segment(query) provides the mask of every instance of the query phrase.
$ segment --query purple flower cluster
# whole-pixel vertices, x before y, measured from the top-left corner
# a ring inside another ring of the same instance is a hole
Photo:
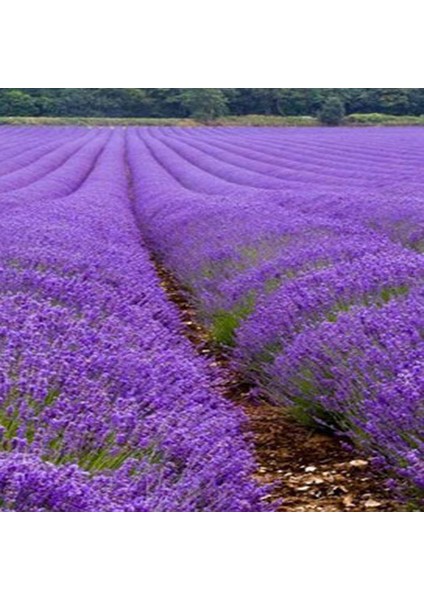
[[[424,318],[424,259],[419,251],[424,248],[423,187],[424,132],[421,128],[371,129],[136,129],[128,133],[128,159],[131,169],[139,224],[150,245],[191,293],[216,341],[233,346],[234,360],[276,401],[289,405],[300,418],[340,430],[395,475],[416,499],[424,497],[424,407],[422,391]]]
[[[1,128],[0,167],[0,511],[259,511],[271,509],[262,498],[267,492],[254,481],[255,464],[252,449],[243,432],[245,418],[241,411],[219,393],[206,360],[197,356],[182,332],[176,308],[167,300],[139,234],[129,193],[126,135],[124,130],[28,129]]]

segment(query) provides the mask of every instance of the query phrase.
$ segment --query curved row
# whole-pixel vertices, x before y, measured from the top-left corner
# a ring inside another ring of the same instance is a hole
[[[60,198],[46,198],[52,181],[44,176],[45,189],[38,194],[29,186],[19,197],[3,195],[0,205],[3,209],[0,224],[0,488],[1,510],[112,511],[258,511],[271,508],[262,499],[266,492],[253,479],[255,465],[249,443],[242,432],[244,415],[214,389],[209,362],[197,356],[183,335],[177,312],[166,298],[140,239],[128,197],[124,133],[116,130],[109,139],[87,176],[83,155],[89,144],[73,157],[76,168],[60,170],[62,192],[78,185],[77,191]]]
[[[420,502],[423,496],[424,446],[420,382],[409,379],[424,363],[424,341],[422,291],[424,287],[424,258],[416,251],[424,239],[421,200],[408,203],[390,188],[390,181],[400,189],[419,189],[423,171],[419,169],[421,130],[376,133],[366,129],[337,135],[331,130],[304,131],[242,131],[201,130],[160,132],[128,132],[128,157],[132,171],[139,221],[150,244],[192,294],[216,341],[233,346],[233,358],[272,399],[290,406],[299,418],[342,431],[398,477],[398,481]],[[220,148],[225,137],[236,147],[239,141],[270,148],[284,157],[294,145],[306,144],[305,157],[317,148],[329,147],[341,160],[344,156],[343,143],[354,142],[354,148],[346,151],[348,165],[361,164],[375,156],[384,178],[384,187],[376,174],[376,186],[361,187],[356,179],[350,188],[335,191],[327,174],[314,180],[311,171],[297,170],[298,189],[290,189],[293,178],[285,180],[278,162],[272,169],[281,175],[281,190],[264,190],[265,180],[252,155],[243,162],[242,153]],[[400,390],[408,384],[412,390],[402,410]],[[396,144],[402,140],[400,166],[396,169]],[[393,177],[384,166],[386,153],[393,165]],[[401,172],[406,181],[400,187],[396,179]],[[236,154],[243,170],[233,165]],[[370,140],[370,150],[360,153]],[[407,158],[410,143],[411,161]]]

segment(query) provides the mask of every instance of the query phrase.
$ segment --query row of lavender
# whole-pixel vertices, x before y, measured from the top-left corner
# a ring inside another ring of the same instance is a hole
[[[215,390],[207,362],[196,356],[183,335],[175,308],[167,301],[140,238],[128,196],[124,132],[40,129],[1,129],[0,162],[0,510],[39,511],[219,511],[268,510],[262,498],[266,492],[253,482],[254,459],[243,433],[244,416]]]
[[[132,169],[140,223],[154,249],[192,292],[216,340],[234,346],[233,357],[274,400],[290,405],[299,418],[341,430],[391,472],[418,502],[424,492],[424,259],[418,251],[424,242],[424,223],[421,198],[424,187],[424,132],[420,130],[177,130],[136,130],[128,134],[129,161]]]
[[[282,140],[277,130],[215,130],[199,133],[183,129],[149,135],[152,151],[157,143],[150,138],[160,138],[163,146],[159,151],[165,167],[184,183],[184,177],[188,177],[187,182],[190,189],[204,193],[207,175],[208,193],[221,193],[239,196],[253,190],[253,195],[268,199],[289,208],[293,206],[302,211],[361,223],[383,232],[393,239],[421,251],[424,234],[424,221],[421,208],[424,189],[422,130],[400,129],[344,130],[292,130]],[[188,176],[186,167],[191,165],[200,177],[199,186],[193,173]],[[175,162],[175,151],[183,160],[183,164]]]

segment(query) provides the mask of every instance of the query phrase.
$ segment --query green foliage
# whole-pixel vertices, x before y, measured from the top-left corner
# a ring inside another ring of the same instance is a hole
[[[227,311],[221,311],[216,313],[212,322],[211,332],[212,338],[216,343],[228,346],[234,345],[234,337],[235,331],[239,325],[241,318],[238,314]]]
[[[215,124],[225,126],[251,126],[255,127],[268,126],[286,127],[295,126],[314,126],[319,125],[319,121],[315,117],[309,116],[292,116],[249,114],[244,116],[237,115],[221,117],[215,121]]]
[[[347,116],[344,120],[345,124],[358,125],[373,125],[392,126],[424,125],[424,113],[422,116],[408,115],[402,115],[404,116],[378,113],[369,113],[365,114],[355,113]]]
[[[319,114],[319,118],[322,123],[328,125],[340,125],[342,121],[345,114],[345,110],[344,105],[341,99],[337,96],[330,96],[324,103],[322,108]]]
[[[182,105],[187,111],[190,117],[203,121],[211,121],[227,113],[227,100],[224,94],[220,89],[214,88],[193,88],[183,91],[180,96]]]
[[[43,126],[63,126],[67,125],[92,127],[101,126],[150,126],[195,127],[199,122],[186,118],[128,118],[98,117],[2,117],[0,116],[0,125],[29,125],[34,126],[38,125]]]
[[[35,99],[30,95],[19,90],[3,90],[0,94],[0,115],[21,116],[39,115],[39,107]]]
[[[413,115],[417,118],[424,113],[424,88],[418,88],[15,88],[0,88],[0,116],[99,118],[171,118],[182,119],[190,116],[201,121],[207,122],[222,118],[226,115],[236,118],[248,117],[249,123],[260,125],[259,118],[292,119],[292,123],[279,120],[278,124],[295,124],[296,119],[308,117],[312,119],[332,106],[344,106],[347,114],[377,114],[386,115],[391,119],[406,115]],[[250,115],[256,115],[254,123]]]
[[[323,94],[321,90],[314,88],[295,88],[293,89],[288,88],[276,90],[275,94],[278,113],[287,116],[314,115],[319,111],[323,101]]]
[[[232,311],[220,310],[215,313],[212,318],[211,329],[211,334],[213,341],[219,344],[230,346],[234,345],[234,339],[235,333],[242,320],[246,318],[252,311],[254,307],[255,301],[254,295],[250,294],[245,300],[244,302],[235,307]]]

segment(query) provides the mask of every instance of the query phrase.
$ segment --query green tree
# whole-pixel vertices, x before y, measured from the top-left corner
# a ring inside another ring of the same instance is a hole
[[[336,101],[333,97],[339,98],[347,113],[380,113],[400,115],[412,114],[419,115],[424,114],[424,90],[420,88],[210,88],[202,89],[164,88],[0,88],[0,115],[28,116],[147,117],[182,117],[192,116],[208,122],[224,114],[237,115],[305,115],[316,116],[325,108],[323,115]]]
[[[424,114],[424,88],[412,88],[407,92],[409,92],[408,97],[409,102],[408,109],[410,113],[416,115],[420,115]]]
[[[0,97],[0,115],[9,116],[33,116],[39,113],[38,107],[36,101],[28,94],[19,90],[11,89],[9,90],[2,90]]]
[[[325,101],[319,114],[319,118],[321,122],[327,125],[339,125],[342,121],[345,114],[345,110],[344,105],[341,99],[337,96],[333,95],[328,97]]]
[[[189,116],[202,121],[211,121],[227,113],[228,104],[225,94],[219,88],[190,88],[182,91],[180,97],[182,106],[187,110]]]
[[[321,100],[318,90],[313,88],[309,89],[305,88],[282,88],[275,90],[277,113],[283,115],[307,115],[314,114],[320,106]]]
[[[403,115],[409,112],[409,102],[408,89],[400,88],[382,88],[380,91],[380,104],[381,106],[380,111],[383,113],[397,115]]]
[[[185,117],[187,113],[186,109],[181,106],[181,92],[184,91],[180,88],[148,88],[144,90],[146,92],[149,103],[149,116],[157,118],[170,118],[174,117],[181,118]]]

